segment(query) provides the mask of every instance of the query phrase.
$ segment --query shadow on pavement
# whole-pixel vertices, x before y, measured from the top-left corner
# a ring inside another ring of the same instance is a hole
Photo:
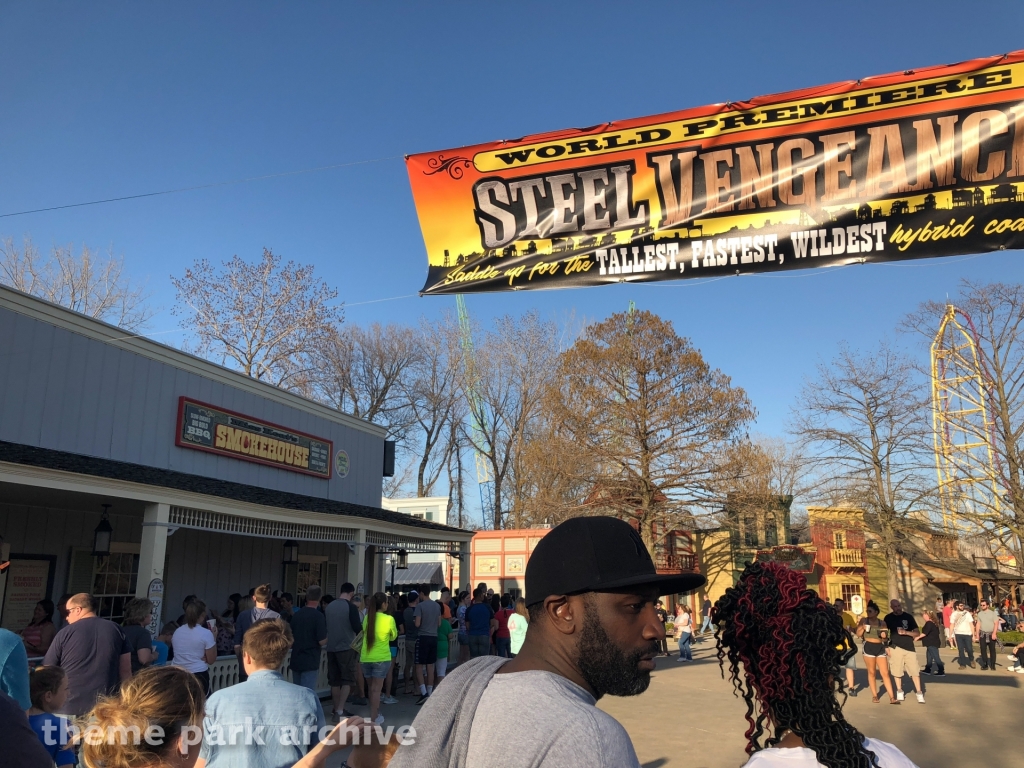
[[[1021,688],[1023,675],[1010,674],[1003,672],[971,674],[955,672],[951,673],[947,672],[945,676],[922,676],[922,683],[925,688],[931,685],[938,687],[953,684],[960,685],[993,686]]]
[[[660,768],[668,762],[668,758],[657,758],[659,759],[652,760],[642,764],[641,768]]]
[[[662,672],[674,669],[684,669],[688,667],[698,667],[712,665],[718,667],[718,661],[714,645],[706,645],[702,647],[695,647],[693,650],[693,660],[689,662],[678,662],[678,653],[673,652],[666,656],[659,657],[657,660],[657,671]]]

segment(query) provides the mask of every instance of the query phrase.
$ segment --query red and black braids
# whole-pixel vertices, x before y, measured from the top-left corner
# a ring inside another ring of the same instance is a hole
[[[806,585],[806,577],[780,564],[755,562],[745,569],[738,582],[715,604],[712,614],[719,660],[724,678],[726,657],[734,690],[747,703],[747,754],[776,745],[785,729],[797,734],[825,768],[869,768],[878,764],[875,755],[864,746],[864,736],[845,720],[837,694],[845,696],[843,666],[857,651],[851,635],[843,626],[841,616]],[[768,726],[772,726],[775,735],[763,740]]]

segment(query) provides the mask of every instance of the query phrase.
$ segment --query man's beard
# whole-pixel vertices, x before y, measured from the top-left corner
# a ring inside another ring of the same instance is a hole
[[[613,643],[601,624],[597,609],[587,600],[585,604],[583,628],[578,639],[576,664],[583,677],[598,698],[606,694],[618,696],[629,696],[641,694],[649,687],[651,680],[650,671],[640,669],[639,664],[644,654],[656,654],[661,646],[653,642],[650,646],[627,654]]]

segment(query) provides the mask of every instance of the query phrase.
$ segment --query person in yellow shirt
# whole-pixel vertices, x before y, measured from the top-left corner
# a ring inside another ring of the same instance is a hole
[[[394,618],[386,612],[388,597],[382,592],[376,592],[367,602],[367,614],[363,621],[363,638],[360,659],[363,675],[366,681],[370,708],[370,716],[366,721],[375,725],[383,725],[384,719],[379,712],[382,686],[392,662],[390,642],[397,638],[397,628]]]
[[[846,610],[845,600],[838,598],[834,602],[834,608],[838,614],[842,617],[843,627],[853,635],[856,631],[858,623],[852,614]],[[856,697],[857,693],[855,680],[856,660],[856,653],[847,662],[845,666],[845,670],[848,692],[851,697]],[[842,650],[847,646],[838,644],[837,649]]]

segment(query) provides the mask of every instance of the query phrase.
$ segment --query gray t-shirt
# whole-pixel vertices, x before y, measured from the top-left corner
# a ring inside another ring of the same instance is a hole
[[[990,609],[985,610],[979,610],[976,615],[976,620],[979,626],[979,632],[990,635],[995,629],[998,616],[996,612]]]
[[[610,715],[597,708],[595,699],[587,691],[563,677],[542,670],[494,675],[483,694],[472,721],[467,758],[469,768],[555,768],[641,768],[632,743],[624,727]],[[514,714],[516,736],[514,749],[501,747],[508,742],[510,712]]]
[[[361,620],[358,612],[347,599],[339,598],[334,600],[325,607],[325,614],[328,640],[325,647],[328,652],[337,652],[351,650],[351,645],[356,635],[361,628]]]
[[[441,613],[441,607],[435,602],[431,600],[421,600],[414,608],[414,618],[420,618],[420,624],[418,628],[418,635],[437,637],[438,631],[439,620]]]

